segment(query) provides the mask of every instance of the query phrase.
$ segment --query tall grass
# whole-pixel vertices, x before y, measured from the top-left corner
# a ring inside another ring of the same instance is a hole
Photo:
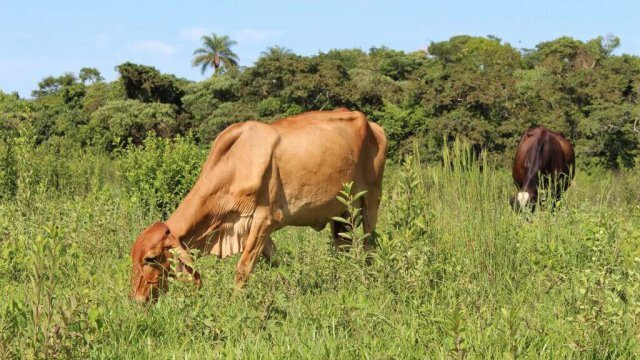
[[[383,201],[376,235],[378,247],[366,265],[362,257],[333,251],[328,229],[319,233],[307,228],[286,228],[274,234],[280,265],[276,269],[261,261],[240,296],[232,297],[236,257],[223,261],[208,257],[197,260],[204,282],[201,290],[176,282],[154,307],[143,308],[129,301],[129,247],[140,230],[165,212],[198,173],[195,167],[171,170],[172,163],[202,155],[188,144],[153,143],[112,160],[100,154],[71,150],[43,159],[44,149],[19,142],[14,146],[17,192],[0,203],[0,358],[284,358],[479,358],[638,357],[640,298],[640,175],[578,172],[575,182],[554,211],[544,210],[522,215],[511,211],[507,199],[515,190],[508,170],[494,167],[483,154],[477,157],[462,142],[443,148],[441,164],[422,166],[418,153],[398,165],[390,164],[385,177]],[[165,178],[157,178],[158,168],[163,169]],[[147,185],[136,187],[136,181],[147,181]],[[174,185],[163,190],[163,181]]]

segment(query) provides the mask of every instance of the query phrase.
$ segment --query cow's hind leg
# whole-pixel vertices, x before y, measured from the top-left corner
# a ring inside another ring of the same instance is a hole
[[[350,231],[349,226],[341,222],[335,221],[331,221],[331,227],[332,235],[334,242],[334,246],[336,250],[343,250],[353,243],[348,239],[339,235],[340,233],[344,233]],[[342,218],[348,218],[350,213],[346,212],[341,215]]]
[[[374,233],[378,217],[378,210],[380,205],[381,187],[380,185],[376,186],[372,186],[363,198],[362,204],[363,222],[362,226],[365,233],[370,235],[365,239],[364,246],[366,250],[373,250],[377,246]]]
[[[272,229],[271,227],[272,223],[271,218],[267,215],[259,216],[257,213],[254,217],[249,235],[246,241],[244,250],[236,269],[236,274],[235,285],[237,289],[242,288],[252,270],[253,270],[259,257],[263,253],[266,241],[270,241],[269,236]]]
[[[276,247],[273,241],[269,236],[265,240],[264,246],[262,252],[262,254],[270,265],[273,267],[275,267],[279,266],[279,262],[276,258],[275,260]]]

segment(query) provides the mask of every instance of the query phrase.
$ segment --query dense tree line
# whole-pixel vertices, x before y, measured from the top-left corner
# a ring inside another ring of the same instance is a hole
[[[383,125],[390,143],[390,157],[399,159],[417,143],[428,160],[435,160],[442,142],[458,137],[467,140],[477,149],[487,150],[498,159],[510,159],[521,133],[529,127],[543,125],[563,133],[575,144],[581,166],[598,165],[613,169],[635,167],[639,154],[640,130],[640,57],[611,54],[620,43],[616,37],[598,38],[585,42],[566,37],[538,44],[535,49],[517,49],[495,37],[456,36],[447,41],[432,43],[427,50],[408,53],[387,48],[333,50],[313,56],[300,56],[282,47],[270,47],[250,68],[233,66],[237,59],[234,53],[221,53],[222,60],[207,52],[214,43],[196,51],[194,64],[206,69],[207,64],[216,67],[212,77],[199,82],[185,80],[144,65],[125,63],[115,67],[121,76],[114,82],[105,82],[96,69],[82,68],[77,76],[69,73],[43,79],[29,101],[0,91],[0,129],[3,139],[10,139],[23,123],[34,128],[38,144],[64,138],[86,147],[98,147],[111,152],[131,144],[140,144],[151,131],[161,137],[189,134],[198,142],[207,143],[229,124],[249,119],[267,121],[309,110],[330,109],[342,106],[363,111],[373,120]]]

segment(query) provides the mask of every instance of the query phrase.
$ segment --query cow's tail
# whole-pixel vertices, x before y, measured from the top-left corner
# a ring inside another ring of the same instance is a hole
[[[543,150],[548,139],[548,133],[545,131],[540,135],[538,140],[536,141],[533,149],[528,152],[527,157],[525,161],[525,165],[528,169],[537,168],[538,163],[541,156],[540,156]]]
[[[534,147],[528,152],[527,157],[525,161],[525,168],[527,169],[527,173],[525,175],[525,183],[523,184],[523,188],[529,185],[532,180],[535,184],[531,184],[537,187],[537,174],[536,174],[540,167],[540,163],[545,146],[548,141],[549,137],[549,133],[545,130],[539,137],[535,143]]]

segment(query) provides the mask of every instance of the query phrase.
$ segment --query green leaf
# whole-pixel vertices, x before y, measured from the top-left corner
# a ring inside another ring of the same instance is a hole
[[[350,206],[350,202],[346,199],[339,197],[335,198],[344,205],[348,207]]]
[[[332,220],[336,221],[349,225],[351,224],[348,220],[341,217],[332,217]]]
[[[364,190],[356,194],[353,198],[354,201],[359,199],[364,196],[367,192],[368,191]]]

